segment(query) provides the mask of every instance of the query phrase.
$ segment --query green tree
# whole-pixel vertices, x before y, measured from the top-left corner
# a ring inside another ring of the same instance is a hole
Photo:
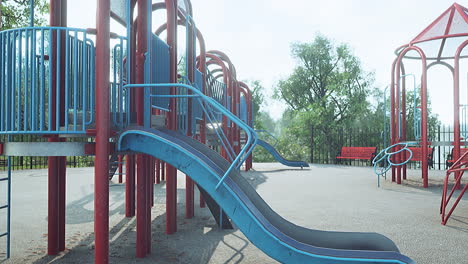
[[[263,126],[259,120],[260,113],[261,111],[261,107],[265,105],[266,104],[265,99],[264,91],[265,89],[259,80],[249,80],[249,81],[245,81],[245,82],[249,87],[252,94],[252,107],[254,124],[254,128],[257,129],[263,129]]]
[[[345,44],[335,45],[332,41],[321,35],[317,35],[312,43],[297,43],[292,45],[292,55],[297,61],[297,65],[292,74],[286,79],[279,81],[275,93],[275,97],[284,101],[291,111],[290,115],[294,119],[295,127],[286,131],[290,134],[285,136],[295,136],[301,141],[309,145],[310,154],[312,158],[313,138],[318,135],[317,130],[323,137],[323,145],[336,147],[336,141],[331,135],[330,131],[334,128],[351,124],[366,112],[369,106],[367,99],[373,80],[373,75],[364,71],[358,58],[353,55],[349,47]]]
[[[29,25],[30,7],[30,0],[10,0],[2,1],[0,0],[0,26],[1,30],[5,30],[15,28],[24,27]],[[35,0],[35,17],[34,21],[36,26],[44,25],[47,19],[43,16],[48,12],[48,1],[44,0]]]

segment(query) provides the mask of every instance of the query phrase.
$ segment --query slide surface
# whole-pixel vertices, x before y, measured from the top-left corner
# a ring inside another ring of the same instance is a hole
[[[266,149],[277,161],[286,166],[293,167],[309,167],[309,163],[302,161],[291,161],[284,158],[277,152],[275,148],[266,142],[262,140],[258,139],[256,144]]]
[[[405,263],[414,263],[411,259],[401,254],[395,244],[385,236],[375,233],[338,232],[314,230],[298,226],[286,220],[273,211],[238,171],[233,171],[220,187],[216,190],[216,185],[230,164],[216,152],[197,141],[172,131],[137,128],[133,128],[125,131],[121,134],[118,143],[118,151],[146,153],[173,165],[179,170],[187,174],[215,200],[231,220],[246,236],[255,245],[271,257],[282,263]]]

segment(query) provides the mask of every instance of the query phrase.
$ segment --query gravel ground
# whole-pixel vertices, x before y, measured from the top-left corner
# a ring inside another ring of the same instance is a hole
[[[365,231],[382,233],[396,242],[402,253],[421,263],[435,264],[454,263],[468,263],[468,195],[462,200],[447,226],[440,225],[439,208],[444,171],[430,171],[431,187],[427,189],[420,188],[420,171],[410,169],[408,180],[402,185],[397,185],[388,180],[382,180],[382,187],[377,189],[375,176],[370,167],[357,167],[326,165],[312,165],[310,169],[292,169],[276,163],[254,164],[255,170],[244,174],[262,196],[278,213],[296,224],[316,229],[347,231]],[[153,220],[152,253],[144,259],[135,259],[135,219],[124,218],[124,185],[113,183],[110,188],[110,263],[276,263],[257,248],[238,230],[221,230],[217,228],[207,208],[196,208],[196,218],[184,219],[184,175],[179,175],[178,232],[173,235],[164,235],[165,223],[164,201],[165,195],[164,184],[155,186],[155,205],[152,211]],[[66,251],[55,257],[46,256],[47,236],[47,170],[15,171],[13,175],[12,212],[12,258],[4,263],[93,263],[93,168],[67,169],[67,186]],[[0,257],[4,256],[5,239],[0,237]],[[3,227],[5,218],[1,214],[0,231]],[[2,184],[0,190],[6,190]]]

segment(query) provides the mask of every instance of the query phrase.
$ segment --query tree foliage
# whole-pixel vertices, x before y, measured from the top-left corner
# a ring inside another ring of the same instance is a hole
[[[24,27],[29,25],[30,9],[30,0],[8,0],[4,1],[0,1],[0,25],[1,30],[5,30],[15,28]],[[44,16],[48,11],[48,1],[44,0],[34,0],[35,4],[35,17],[34,21],[36,26],[44,25],[46,21]]]
[[[313,136],[312,131],[320,131],[325,137],[323,144],[329,145],[336,143],[334,139],[328,136],[331,129],[341,126],[352,124],[360,116],[366,113],[369,106],[367,99],[373,80],[373,75],[364,71],[358,58],[353,55],[349,47],[345,44],[335,45],[332,41],[321,35],[317,35],[312,43],[297,43],[292,45],[292,55],[297,61],[297,65],[292,74],[286,79],[279,81],[275,93],[275,97],[284,101],[289,108],[289,117],[294,120],[291,128],[286,130],[286,138],[294,136],[309,146],[310,151],[312,151]]]

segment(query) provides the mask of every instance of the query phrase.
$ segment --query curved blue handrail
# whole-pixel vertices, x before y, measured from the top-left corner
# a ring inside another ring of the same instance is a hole
[[[400,142],[387,147],[382,150],[376,155],[372,161],[374,173],[377,175],[378,181],[378,187],[380,187],[380,176],[385,175],[386,172],[393,166],[401,166],[408,163],[412,158],[413,154],[412,151],[407,147],[410,145],[415,145],[418,143],[416,142]],[[391,160],[391,156],[402,152],[405,151],[409,152],[409,156],[407,160],[403,162],[399,163],[393,163]],[[378,168],[378,164],[383,161],[386,161],[388,165],[385,167],[379,170]],[[397,151],[392,152],[388,152],[393,148],[398,146],[403,146],[402,148],[397,150]]]
[[[224,115],[237,125],[243,130],[244,130],[247,136],[247,140],[245,145],[240,151],[232,162],[230,166],[225,173],[221,178],[215,188],[218,189],[234,168],[240,167],[241,165],[250,154],[253,150],[257,143],[258,136],[254,129],[253,129],[215,100],[205,95],[195,87],[189,85],[177,83],[160,83],[158,84],[128,84],[124,86],[124,89],[133,88],[167,87],[172,88],[183,88],[191,91],[193,95],[174,95],[177,96],[190,96],[195,98],[199,100],[201,104],[206,103],[215,108]],[[195,97],[195,95],[199,97]]]

